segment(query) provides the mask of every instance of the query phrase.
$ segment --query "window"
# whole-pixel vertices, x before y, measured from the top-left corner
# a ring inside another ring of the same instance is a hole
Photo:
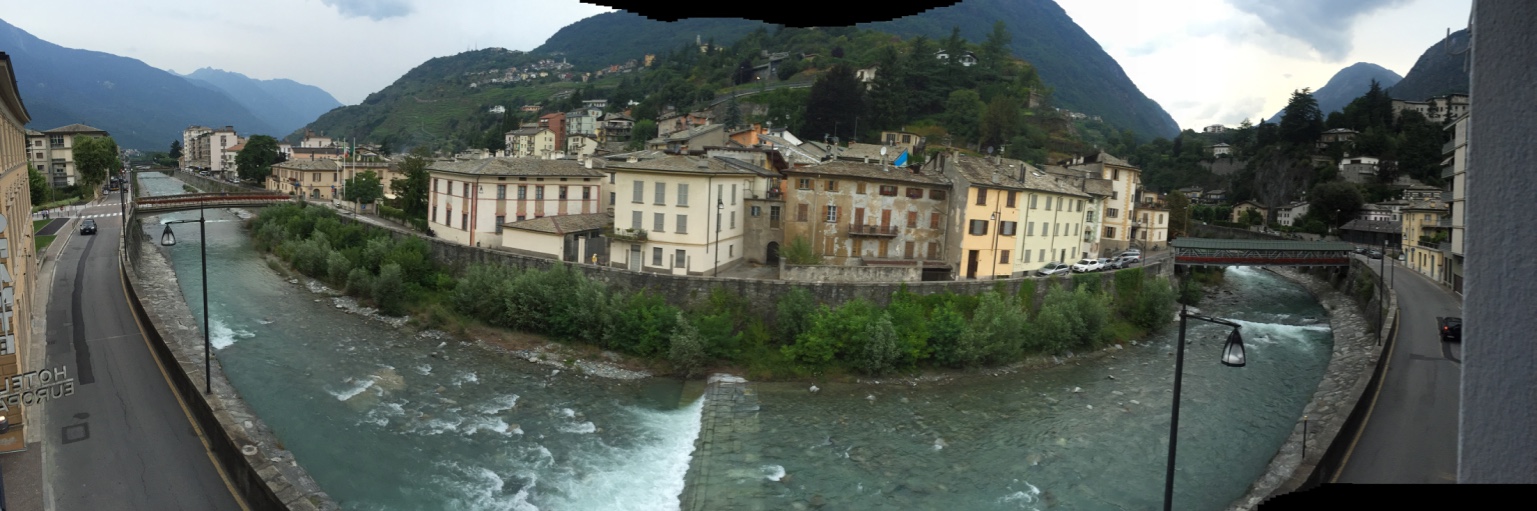
[[[1007,264],[1010,262],[1009,258],[1010,254],[1010,250],[1001,250],[999,258],[998,263],[1003,264]]]
[[[591,200],[591,188],[593,187],[587,186],[582,186],[582,200]]]
[[[534,188],[535,192],[535,200],[544,200],[544,186],[540,185],[536,185]]]
[[[1012,236],[1016,234],[1017,222],[1009,221],[1004,221],[1000,223],[1000,235],[1005,236]]]
[[[1118,218],[1118,210],[1114,208],[1106,208],[1106,218]]]
[[[665,214],[661,213],[653,213],[654,221],[654,226],[653,230],[656,232],[664,232],[664,228]]]
[[[1118,199],[1118,191],[1116,191],[1112,190],[1111,197],[1112,200]]]
[[[506,199],[506,185],[497,185],[497,199]]]
[[[652,266],[660,267],[662,265],[663,249],[659,247],[654,247],[652,253]]]
[[[882,185],[879,190],[879,194],[883,196],[896,196],[897,194],[898,187],[893,185]]]
[[[1027,222],[1027,236],[1035,236],[1035,222]]]
[[[1016,201],[1016,191],[1009,191],[1007,194],[1005,207],[1011,208],[1015,207]]]
[[[941,254],[940,253],[939,246],[937,242],[929,242],[928,245],[926,257],[929,259],[934,260],[939,258]]]
[[[833,205],[827,205],[826,210],[825,221],[831,223],[837,223],[838,217],[837,206]]]
[[[856,192],[859,194],[866,194],[866,183],[862,182],[858,182],[856,185]]]
[[[1115,227],[1104,227],[1104,237],[1110,239],[1115,239]]]
[[[780,206],[770,206],[770,228],[778,228],[781,215]]]
[[[688,184],[680,183],[677,188],[677,202],[678,206],[688,206]]]
[[[516,220],[517,221],[522,221],[526,219],[526,215],[517,215]]]
[[[837,181],[833,180],[828,180],[825,187],[825,191],[834,192],[838,191]]]
[[[468,217],[467,213],[461,213],[461,228],[469,229],[468,222]]]
[[[1113,169],[1112,172],[1112,180],[1114,180],[1118,181],[1119,179],[1119,169]]]
[[[924,190],[920,188],[909,187],[906,191],[906,197],[912,199],[919,199],[923,198],[924,194]]]
[[[728,245],[728,257],[734,257],[734,244],[730,244],[732,245]]]
[[[503,225],[505,222],[506,216],[496,216],[496,233],[501,234],[503,231]]]
[[[731,198],[732,198],[731,204],[736,206],[737,194],[737,185],[733,183],[732,188]]]
[[[1060,235],[1061,228],[1061,224],[1059,223],[1054,223],[1053,226],[1053,236],[1057,236]]]
[[[797,184],[797,189],[808,190],[812,189],[811,180],[810,178],[799,178]]]
[[[761,206],[750,206],[750,216],[755,217],[759,217],[761,214]]]
[[[655,182],[655,198],[654,203],[657,205],[665,205],[665,195],[666,187],[665,183],[659,182]]]
[[[986,205],[986,190],[978,187],[977,192],[976,201],[976,205]]]
[[[642,216],[642,212],[638,211],[632,211],[632,216],[631,229],[637,231],[641,229]]]
[[[1038,252],[1038,257],[1041,262],[1049,262],[1047,261],[1046,260],[1045,253],[1045,249],[1040,249]]]
[[[675,232],[679,234],[687,234],[687,215],[683,215],[679,214],[681,215],[677,215],[677,224]]]
[[[517,199],[521,200],[525,200],[527,197],[527,185],[519,185],[517,192]]]
[[[946,196],[946,192],[944,190],[936,189],[931,189],[929,192],[929,198],[933,200],[944,200]]]
[[[808,219],[808,213],[809,205],[805,204],[799,204],[797,207],[797,221],[802,222],[806,222]]]
[[[1031,194],[1030,197],[1029,209],[1037,209],[1037,202],[1038,196],[1035,194]]]
[[[1065,204],[1065,199],[1061,197],[1056,197],[1057,207],[1057,211],[1063,211]]]
[[[644,184],[643,181],[638,181],[634,181],[632,202],[637,203],[643,203]]]
[[[677,267],[686,268],[687,264],[686,251],[681,249],[675,250],[675,257],[674,266]]]
[[[607,205],[612,206],[616,203],[616,192],[610,192],[609,204]]]
[[[984,235],[987,233],[988,221],[986,220],[971,220],[969,232],[973,235]]]
[[[937,229],[941,228],[942,222],[942,215],[936,212],[931,214],[930,219],[930,229]]]
[[[731,211],[729,215],[729,221],[728,228],[735,229],[735,215],[736,211]]]
[[[1022,262],[1026,263],[1030,263],[1031,261],[1031,253],[1027,250],[1026,250],[1022,252],[1023,258]]]
[[[918,223],[918,213],[915,211],[909,211],[907,217],[907,221],[906,226],[910,228],[916,228]]]
[[[433,207],[432,214],[432,221],[436,223],[437,221],[438,223],[438,208],[435,204]]]
[[[319,175],[320,175],[317,171],[316,173],[312,173],[312,181],[316,182],[320,182]],[[452,194],[452,182],[450,182],[450,194]]]
[[[1077,207],[1076,212],[1080,212],[1084,211],[1084,201],[1080,199],[1081,200],[1077,200]]]

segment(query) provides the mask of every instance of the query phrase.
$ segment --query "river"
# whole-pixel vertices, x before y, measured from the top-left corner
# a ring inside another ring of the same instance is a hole
[[[690,465],[701,430],[701,399],[688,399],[682,382],[661,377],[634,381],[605,380],[517,360],[495,348],[396,328],[341,307],[347,303],[302,280],[295,285],[267,266],[230,210],[207,210],[212,335],[217,357],[230,381],[321,486],[348,510],[677,510]],[[1162,507],[1176,328],[1168,328],[1148,339],[1099,359],[1028,372],[972,377],[936,384],[824,385],[814,395],[802,384],[751,383],[759,407],[736,469],[695,489],[705,502],[747,502],[751,509],[790,509],[825,503],[826,509],[1148,509]],[[1301,287],[1257,268],[1229,269],[1226,291],[1207,298],[1201,311],[1242,323],[1249,364],[1234,369],[1218,363],[1225,327],[1191,321],[1182,400],[1176,507],[1220,510],[1245,493],[1288,435],[1327,366],[1332,340],[1322,308]],[[170,255],[194,314],[202,320],[197,226],[180,223]],[[148,172],[139,178],[147,195],[183,193],[176,179]],[[195,218],[198,212],[178,212],[163,218]],[[160,225],[145,228],[158,237]]]

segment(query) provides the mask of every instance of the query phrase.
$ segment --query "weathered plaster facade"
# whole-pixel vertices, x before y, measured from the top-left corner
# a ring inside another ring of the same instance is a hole
[[[831,161],[824,164],[787,169],[786,203],[791,217],[785,228],[785,244],[798,237],[804,237],[829,265],[851,265],[897,264],[919,266],[941,264],[946,258],[947,217],[951,201],[951,186],[942,175],[905,168],[846,161]]]

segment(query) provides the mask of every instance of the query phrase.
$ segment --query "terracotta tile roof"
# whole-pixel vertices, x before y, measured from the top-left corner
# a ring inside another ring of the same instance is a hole
[[[428,172],[445,172],[472,175],[513,176],[603,177],[605,174],[599,170],[587,168],[576,160],[558,160],[527,158],[498,157],[483,159],[452,161],[440,161],[429,164],[427,168]]]
[[[508,228],[562,235],[570,233],[600,229],[613,223],[613,213],[594,213],[590,214],[562,215],[537,218],[502,224]]]

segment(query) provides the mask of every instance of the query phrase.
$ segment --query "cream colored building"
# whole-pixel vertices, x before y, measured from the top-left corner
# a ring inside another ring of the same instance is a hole
[[[1466,218],[1467,154],[1469,114],[1464,114],[1452,122],[1446,129],[1453,132],[1451,151],[1444,155],[1446,159],[1443,163],[1443,178],[1449,178],[1451,182],[1450,201],[1450,242],[1445,255],[1449,272],[1446,281],[1454,292],[1460,295],[1463,293],[1464,266],[1465,262],[1464,253]]]
[[[185,169],[192,165],[192,161],[194,161],[194,149],[200,136],[213,132],[213,129],[208,127],[194,125],[184,129],[182,137],[182,153],[179,159],[179,167]]]
[[[484,159],[434,162],[428,165],[429,183],[428,222],[439,238],[464,245],[498,247],[503,245],[502,236],[505,224],[543,217],[602,213],[603,173],[573,160],[498,157]]]
[[[1074,188],[1072,180],[1066,180],[1020,162],[1025,169],[1021,176],[1026,192],[1019,222],[1023,231],[1015,258],[1015,276],[1028,276],[1048,262],[1071,264],[1077,259],[1088,257],[1088,249],[1083,247],[1086,240],[1098,237],[1090,218],[1095,201],[1094,197],[1080,188]]]
[[[1402,209],[1403,242],[1407,248],[1404,264],[1411,269],[1437,282],[1442,282],[1448,272],[1443,251],[1449,249],[1450,211],[1444,202],[1437,200],[1413,200],[1409,206]]]
[[[950,227],[952,253],[951,260],[956,266],[956,280],[1006,278],[1032,272],[1047,263],[1057,261],[1070,262],[1081,256],[1086,214],[1090,210],[1091,196],[1052,175],[1018,160],[975,157],[958,154],[941,154],[932,164],[942,168],[953,185],[952,215],[956,220]]]
[[[9,56],[0,51],[0,190],[6,199],[0,206],[0,258],[0,380],[6,380],[41,368],[29,367],[26,361],[35,349],[42,348],[32,343],[33,293],[36,287],[34,270],[39,261],[32,236],[31,207],[28,166],[31,152],[38,150],[30,145],[25,127],[31,120],[16,86],[15,71]],[[0,414],[11,427],[0,435],[0,453],[26,450],[27,423],[26,414],[32,412],[26,404],[10,404]],[[31,436],[40,440],[45,432],[39,431]],[[9,396],[0,395],[0,399],[9,402]]]
[[[74,160],[73,149],[81,137],[105,137],[110,135],[105,131],[82,124],[72,124],[44,131],[24,131],[27,150],[24,157],[46,177],[52,187],[61,187],[75,185],[81,178]]]
[[[609,264],[635,271],[704,275],[740,264],[747,251],[744,238],[747,210],[745,198],[763,195],[771,189],[771,178],[759,167],[729,158],[670,155],[665,157],[633,162],[609,162],[607,169],[616,197],[614,227],[611,233]]]
[[[1110,196],[1102,201],[1099,213],[1100,241],[1099,258],[1122,251],[1131,246],[1133,226],[1133,211],[1136,205],[1136,192],[1141,186],[1140,169],[1121,159],[1102,151],[1092,155],[1080,157],[1062,164],[1072,170],[1088,171],[1091,176],[1110,181],[1111,185]]]
[[[557,134],[549,128],[531,127],[511,131],[506,134],[507,155],[511,157],[528,158],[549,158],[554,156],[557,150],[556,143]]]
[[[337,160],[317,160],[299,159],[275,164],[271,167],[272,172],[265,184],[265,189],[301,196],[310,200],[340,200],[343,181],[341,163]]]

